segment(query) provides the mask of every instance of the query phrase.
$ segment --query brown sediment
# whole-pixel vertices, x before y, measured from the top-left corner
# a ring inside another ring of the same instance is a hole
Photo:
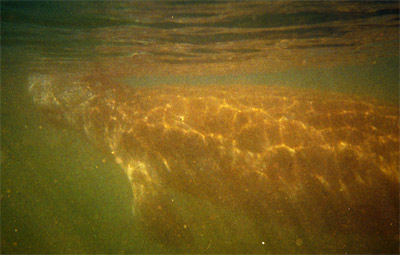
[[[367,100],[354,96],[303,89],[274,86],[233,85],[229,86],[178,86],[132,87],[102,81],[91,77],[68,84],[67,79],[45,76],[37,76],[31,80],[31,90],[35,103],[42,109],[50,109],[75,128],[85,133],[93,141],[108,148],[125,171],[132,185],[135,203],[144,222],[143,226],[154,236],[162,241],[181,245],[190,243],[194,238],[189,226],[177,213],[166,190],[175,190],[208,200],[215,204],[240,210],[261,223],[258,229],[262,235],[269,231],[268,224],[272,222],[296,229],[307,229],[310,234],[301,243],[314,242],[320,232],[326,232],[336,236],[345,233],[352,233],[361,239],[365,237],[383,239],[390,247],[385,250],[390,252],[398,241],[399,231],[399,111],[397,107],[373,100]],[[329,252],[345,251],[331,242]],[[80,91],[79,97],[75,97],[73,91]],[[366,252],[374,249],[366,244]]]

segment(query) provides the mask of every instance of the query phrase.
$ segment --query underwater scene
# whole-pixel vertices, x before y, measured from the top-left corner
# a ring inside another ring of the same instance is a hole
[[[284,1],[1,1],[1,252],[8,254],[144,254],[180,254],[184,253],[213,254],[304,254],[399,253],[399,34],[399,1]]]

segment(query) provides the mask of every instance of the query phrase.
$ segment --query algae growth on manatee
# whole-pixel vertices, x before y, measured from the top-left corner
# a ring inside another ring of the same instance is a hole
[[[271,225],[303,233],[302,238],[295,241],[298,246],[312,243],[316,250],[341,251],[351,249],[345,241],[347,235],[354,235],[356,240],[380,239],[391,249],[398,243],[399,213],[399,120],[397,107],[374,100],[336,93],[276,86],[229,85],[135,87],[94,76],[79,77],[66,74],[33,74],[29,80],[29,91],[36,106],[50,122],[66,124],[84,134],[90,142],[107,151],[123,169],[131,185],[134,204],[133,212],[140,222],[141,227],[152,238],[164,244],[187,248],[195,245],[199,227],[194,219],[184,218],[169,191],[184,193],[230,210],[238,210],[257,223],[257,233],[268,236],[270,242],[281,242],[283,237]]]

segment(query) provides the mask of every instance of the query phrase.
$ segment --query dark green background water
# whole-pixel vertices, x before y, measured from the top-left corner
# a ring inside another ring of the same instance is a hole
[[[131,190],[122,170],[113,160],[111,156],[101,152],[72,130],[47,123],[36,111],[27,93],[27,78],[32,72],[79,71],[85,72],[90,63],[120,61],[138,54],[143,55],[135,66],[175,65],[185,67],[194,63],[198,64],[235,61],[240,64],[241,59],[264,59],[263,43],[273,57],[287,56],[287,48],[279,46],[282,40],[293,40],[292,47],[308,47],[308,51],[293,51],[293,56],[315,55],[315,41],[337,41],[337,45],[319,45],[318,54],[327,55],[329,61],[302,67],[294,64],[283,70],[246,73],[231,72],[206,75],[172,73],[168,76],[161,74],[127,75],[123,78],[132,84],[146,86],[164,83],[170,84],[181,83],[198,85],[234,83],[273,84],[318,88],[370,96],[398,104],[399,75],[398,38],[398,4],[370,2],[365,10],[352,7],[350,3],[342,7],[334,1],[335,9],[326,2],[315,8],[315,3],[297,2],[285,6],[265,4],[263,8],[251,2],[242,5],[225,2],[120,2],[116,3],[98,2],[13,2],[1,1],[1,243],[2,253],[155,253],[188,252],[170,247],[164,247],[141,232],[131,213]],[[207,228],[208,237],[200,239],[192,252],[203,253],[264,253],[269,251],[252,231],[254,223],[238,212],[227,211],[183,194],[176,194],[177,202],[200,218],[217,217],[215,223]],[[312,247],[299,247],[295,243],[296,237],[287,231],[288,244],[273,244],[273,251],[315,252]],[[382,35],[385,40],[346,38],[347,33],[363,33],[368,29],[395,32]],[[253,29],[282,28],[289,28],[284,32],[274,31],[268,33]],[[340,52],[336,59],[328,54],[330,50]],[[193,28],[202,29],[203,33],[193,33]],[[364,20],[376,26],[362,26]],[[349,32],[347,24],[353,24],[354,31]],[[271,44],[276,46],[275,52],[268,48]],[[307,25],[320,25],[317,29]],[[247,49],[242,45],[253,45]],[[352,57],[361,59],[353,62]],[[160,45],[167,50],[160,50]]]

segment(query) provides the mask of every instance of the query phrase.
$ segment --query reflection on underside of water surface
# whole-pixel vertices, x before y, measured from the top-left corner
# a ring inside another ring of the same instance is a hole
[[[81,70],[81,66],[73,65],[71,61],[78,60],[91,62],[95,61],[112,75],[179,74],[223,74],[229,72],[269,72],[273,70],[283,70],[289,67],[329,66],[346,63],[359,63],[377,55],[386,56],[397,54],[398,6],[394,3],[383,3],[377,2],[366,4],[358,2],[325,2],[316,6],[311,2],[284,2],[225,2],[212,4],[203,2],[186,4],[126,2],[112,3],[74,3],[70,4],[45,2],[39,4],[32,2],[21,8],[18,3],[3,4],[4,13],[2,21],[5,46],[20,45],[29,45],[27,54],[33,57],[38,69],[42,67],[46,70],[52,65],[61,65],[63,69]],[[390,47],[378,44],[383,42],[391,42]],[[48,43],[43,44],[42,37],[48,38]]]

